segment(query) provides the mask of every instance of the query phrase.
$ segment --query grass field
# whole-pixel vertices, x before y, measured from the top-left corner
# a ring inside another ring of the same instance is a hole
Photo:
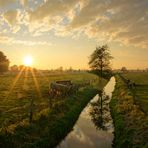
[[[127,79],[130,79],[131,81],[136,83],[136,86],[134,90],[135,95],[135,99],[136,103],[140,105],[141,109],[147,114],[148,114],[148,72],[128,72],[130,73],[123,74],[121,75]]]
[[[111,111],[112,116],[114,121],[115,131],[114,147],[117,148],[147,148],[148,146],[147,140],[148,138],[148,116],[140,109],[145,107],[144,106],[142,103],[139,109],[139,105],[135,105],[135,98],[131,89],[129,89],[123,80],[119,75],[116,75],[116,84],[115,89],[113,93],[112,99],[110,103]],[[129,79],[128,74],[125,75],[125,77]],[[144,93],[146,91],[142,89],[143,95]],[[134,80],[138,79],[137,76]],[[131,81],[132,79],[132,77],[130,77]],[[148,79],[144,77],[142,77],[145,79]],[[129,74],[130,76],[132,75],[130,74]]]
[[[0,76],[0,115],[1,113],[0,122],[0,128],[4,125],[8,125],[13,123],[18,122],[28,117],[29,107],[30,103],[30,99],[34,98],[34,103],[35,107],[34,108],[34,112],[37,113],[46,108],[49,106],[48,91],[50,82],[57,80],[65,80],[69,79],[76,83],[80,83],[87,80],[91,80],[96,79],[96,76],[91,74],[85,73],[74,73],[69,74],[63,73],[64,74],[42,73],[35,73],[37,81],[35,83],[31,73],[25,74],[25,72],[24,71],[15,85],[14,84],[14,83],[18,74],[12,74]]]
[[[37,145],[38,148],[43,145],[48,146],[55,146],[66,134],[72,127],[78,116],[81,111],[87,103],[97,92],[95,88],[99,89],[98,82],[99,84],[99,79],[96,75],[84,72],[58,73],[52,73],[40,71],[33,72],[29,71],[24,71],[17,73],[9,73],[0,76],[0,123],[0,130],[1,128],[0,137],[0,146],[3,147],[7,145],[9,147],[11,142],[11,146],[18,147],[23,144],[23,145],[28,147],[32,147],[32,145]],[[77,94],[69,97],[64,98],[52,99],[52,108],[50,108],[49,98],[48,91],[50,82],[57,80],[71,80],[75,83],[83,83],[89,80],[93,83],[87,88],[81,88]],[[34,104],[33,111],[33,123],[29,125],[29,112],[31,99],[33,99]],[[103,86],[107,81],[103,80]]]

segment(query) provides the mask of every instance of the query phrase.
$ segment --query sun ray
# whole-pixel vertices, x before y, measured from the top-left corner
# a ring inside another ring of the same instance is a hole
[[[25,69],[25,73],[23,85],[23,89],[25,89],[26,91],[27,87],[26,89],[27,85],[28,75],[28,69],[30,68],[26,67]]]
[[[39,85],[34,72],[32,68],[31,69],[30,68],[31,72],[35,85],[37,91],[40,98],[42,98],[42,95],[40,90]]]
[[[23,67],[15,78],[12,84],[10,89],[6,98],[8,98],[14,88],[16,84],[20,78],[25,68],[26,67]]]
[[[49,80],[45,74],[39,70],[38,69],[38,73],[43,79],[44,77],[45,81],[49,82]]]

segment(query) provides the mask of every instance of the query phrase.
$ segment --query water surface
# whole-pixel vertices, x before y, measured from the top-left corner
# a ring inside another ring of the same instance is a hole
[[[113,76],[104,88],[104,91],[95,96],[88,104],[81,113],[76,123],[73,128],[73,129],[57,147],[58,148],[111,148],[112,146],[112,142],[114,137],[113,132],[114,130],[113,121],[110,114],[109,103],[112,95],[112,91],[114,90],[115,83],[115,79]],[[100,104],[101,96],[103,101],[102,105],[102,109]]]

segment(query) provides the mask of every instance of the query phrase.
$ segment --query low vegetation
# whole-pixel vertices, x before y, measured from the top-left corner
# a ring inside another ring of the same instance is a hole
[[[134,97],[135,103],[140,106],[141,110],[143,110],[147,115],[148,113],[148,72],[133,72],[135,73],[129,72],[131,73],[122,74],[123,78],[124,76],[125,78],[130,80],[130,81],[135,83],[136,85],[136,87],[132,90]]]
[[[0,104],[0,115],[1,113],[0,122],[1,129],[0,134],[0,147],[53,147],[57,145],[66,135],[72,128],[82,110],[93,96],[97,93],[98,84],[100,79],[95,75],[83,72],[67,73],[55,73],[43,72],[35,72],[35,78],[33,78],[31,73],[23,72],[19,79],[16,73],[9,73],[5,75],[0,76],[1,81],[0,88],[1,92],[0,99],[1,99]],[[58,98],[50,100],[48,93],[49,85],[52,81],[61,80],[66,80],[68,79],[72,80],[75,83],[82,83],[89,80],[91,81],[91,85],[80,89],[77,93],[68,97],[64,98]],[[31,99],[35,100],[34,101],[33,114],[33,120],[31,124],[29,122],[29,108]],[[103,84],[105,85],[107,81],[103,80]],[[18,79],[17,83],[14,85],[17,79]]]
[[[113,93],[112,99],[110,103],[112,117],[113,117],[115,129],[115,134],[114,147],[117,148],[142,148],[147,148],[148,146],[147,142],[148,138],[148,117],[135,102],[132,90],[130,90],[118,74],[116,77],[117,84],[116,82],[116,84],[115,89]]]

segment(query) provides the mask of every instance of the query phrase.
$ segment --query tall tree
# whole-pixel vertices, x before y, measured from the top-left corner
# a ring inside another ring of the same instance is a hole
[[[96,47],[96,50],[91,54],[89,62],[90,68],[95,71],[97,71],[97,72],[101,77],[100,82],[101,88],[102,86],[102,82],[103,72],[109,69],[110,69],[110,60],[113,58],[110,53],[109,48],[107,45],[102,45],[104,46],[100,46]],[[100,90],[101,95],[99,95],[100,99],[101,115],[102,115],[103,102],[102,98],[103,100],[102,94],[103,90]],[[101,124],[103,124],[102,119],[103,118],[99,118],[101,119]]]
[[[100,46],[96,47],[96,50],[91,54],[89,62],[89,65],[92,70],[96,70],[96,71],[100,72],[101,77],[103,77],[103,71],[110,69],[110,60],[113,58],[110,53],[109,47],[106,45],[102,45],[104,46]]]
[[[9,64],[9,60],[7,58],[4,54],[4,53],[0,51],[0,72],[4,72],[8,71]]]

